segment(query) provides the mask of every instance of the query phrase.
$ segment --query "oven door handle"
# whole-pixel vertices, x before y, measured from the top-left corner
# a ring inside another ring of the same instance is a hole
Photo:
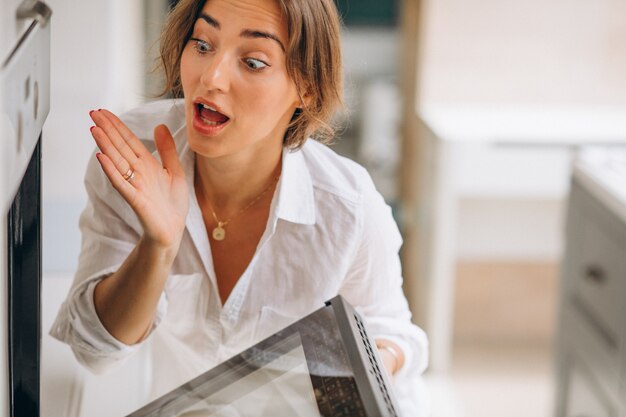
[[[33,18],[44,28],[49,22],[52,14],[52,10],[44,2],[37,0],[24,0],[17,10],[16,15],[17,19],[29,19]]]

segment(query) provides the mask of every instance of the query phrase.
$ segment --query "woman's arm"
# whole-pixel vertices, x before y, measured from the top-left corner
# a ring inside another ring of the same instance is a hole
[[[158,301],[175,257],[183,234],[188,207],[188,189],[172,137],[167,128],[161,124],[155,130],[155,141],[162,163],[155,158],[129,129],[113,114],[105,110],[90,113],[96,126],[90,130],[101,152],[97,155],[98,161],[112,185],[133,209],[143,229],[143,234],[134,249],[116,272],[100,281],[94,291],[94,303],[97,315],[108,332],[117,339],[126,344],[138,343],[150,329]]]
[[[151,328],[157,305],[176,254],[177,247],[165,248],[157,246],[143,236],[117,272],[101,280],[96,286],[94,292],[94,304],[96,312],[103,325],[110,334],[123,343],[129,345],[135,344],[143,339]]]
[[[375,188],[368,175],[364,173],[362,212],[359,223],[361,230],[358,246],[355,251],[351,267],[344,281],[340,292],[362,315],[376,341],[381,358],[389,373],[403,378],[409,374],[412,378],[423,371],[427,363],[427,342],[424,332],[411,322],[411,315],[406,298],[402,290],[402,277],[400,260],[398,255],[402,240],[389,207]]]

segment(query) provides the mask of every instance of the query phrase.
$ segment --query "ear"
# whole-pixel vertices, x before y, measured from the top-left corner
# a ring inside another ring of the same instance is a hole
[[[311,104],[313,100],[313,98],[312,94],[308,91],[302,96],[301,97],[301,106],[304,107],[309,107]]]
[[[297,109],[301,111],[304,108],[308,108],[313,102],[314,98],[313,94],[311,94],[308,90],[303,94],[299,94],[299,102],[296,103]]]
[[[305,85],[302,89],[302,91],[299,91],[296,86],[296,91],[298,95],[299,99],[299,102],[295,105],[299,108],[305,108],[310,106],[313,102],[314,96],[309,85]]]

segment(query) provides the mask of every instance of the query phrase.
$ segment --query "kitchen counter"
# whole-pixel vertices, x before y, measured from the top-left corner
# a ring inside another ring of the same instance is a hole
[[[626,224],[626,146],[613,148],[590,148],[581,153],[575,164],[574,174],[574,178],[585,184],[587,189],[592,193],[610,210]]]

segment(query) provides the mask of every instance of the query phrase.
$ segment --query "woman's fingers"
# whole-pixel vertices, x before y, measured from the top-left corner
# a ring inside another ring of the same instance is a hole
[[[102,167],[105,173],[111,182],[113,186],[132,206],[135,198],[136,191],[129,180],[126,179],[119,171],[117,167],[111,159],[105,153],[97,153],[96,156]]]
[[[140,154],[137,154],[129,145],[118,129],[109,119],[104,110],[94,111],[89,113],[98,128],[102,129],[104,133],[120,155],[132,165]]]
[[[114,114],[105,109],[98,110],[106,119],[116,130],[120,136],[125,142],[128,147],[139,157],[150,153],[147,149],[129,128]]]
[[[110,139],[109,135],[101,128],[97,126],[91,127],[91,133],[97,145],[100,150],[117,170],[119,174],[123,176],[127,175],[132,168],[131,164],[120,152]],[[138,158],[133,156],[134,160]]]

